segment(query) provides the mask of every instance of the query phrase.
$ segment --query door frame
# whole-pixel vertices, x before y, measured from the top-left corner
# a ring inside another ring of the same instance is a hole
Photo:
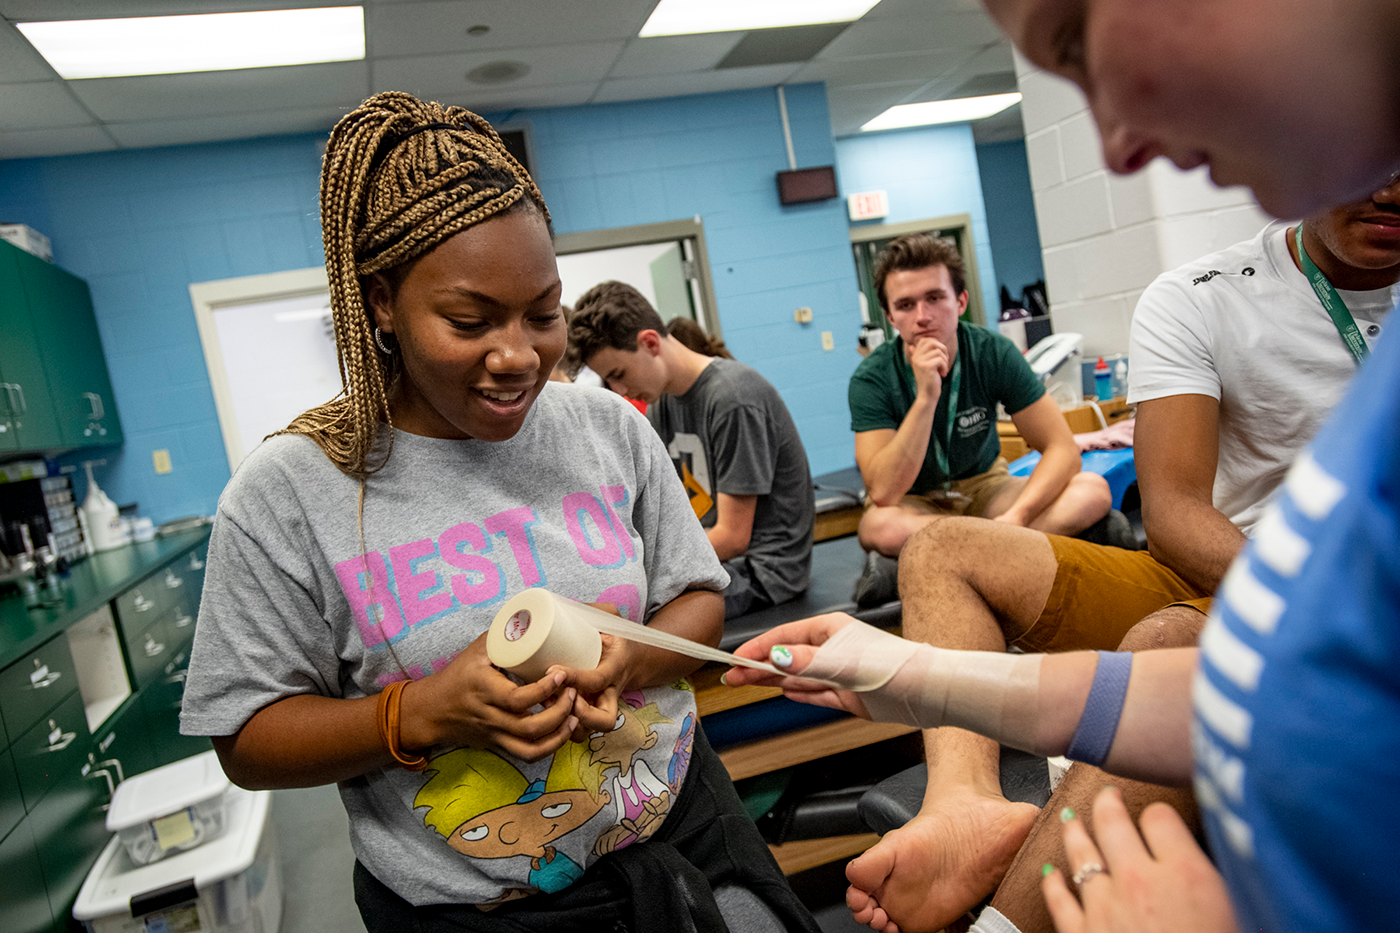
[[[984,327],[989,326],[984,304],[971,217],[967,212],[951,215],[891,224],[864,225],[850,229],[850,242],[854,244],[892,238],[912,233],[958,231],[960,252],[963,260],[965,272],[965,285],[969,296],[968,313],[971,321]],[[872,315],[878,313],[883,320],[884,314],[878,305],[870,309]]]
[[[702,219],[698,215],[687,219],[561,234],[555,237],[556,255],[564,255],[625,247],[677,241],[689,241],[694,243],[694,255],[681,257],[691,268],[687,270],[692,292],[692,300],[698,310],[697,321],[711,337],[723,339]]]

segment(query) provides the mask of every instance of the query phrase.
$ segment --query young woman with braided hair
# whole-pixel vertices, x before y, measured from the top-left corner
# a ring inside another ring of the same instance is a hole
[[[323,164],[320,209],[343,391],[262,444],[240,467],[220,499],[182,718],[184,732],[211,736],[229,777],[247,788],[273,788],[338,783],[351,822],[357,902],[369,930],[817,929],[780,875],[698,727],[694,695],[682,679],[697,663],[605,635],[604,657],[592,672],[552,668],[539,682],[518,684],[489,664],[484,634],[500,602],[534,585],[581,601],[609,603],[630,619],[714,645],[720,637],[725,579],[654,431],[623,399],[601,390],[549,386],[547,377],[565,349],[565,332],[548,212],[538,190],[486,121],[466,111],[391,92],[368,99],[333,129]],[[623,755],[618,751],[621,694],[645,714]]]

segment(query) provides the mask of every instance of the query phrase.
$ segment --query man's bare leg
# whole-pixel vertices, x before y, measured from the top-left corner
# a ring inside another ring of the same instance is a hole
[[[1112,493],[1106,480],[1100,474],[1084,471],[1075,475],[1061,494],[1027,526],[1047,534],[1074,535],[1086,529],[1107,514],[1112,504]],[[1002,514],[1014,504],[1026,482],[1025,478],[1015,477],[1000,488],[985,510],[982,517],[993,518]]]
[[[870,506],[863,513],[857,530],[858,540],[865,551],[876,551],[888,557],[895,558],[899,556],[906,541],[924,527],[941,516],[911,500],[892,506]]]
[[[1024,841],[1039,810],[1032,805],[1007,801],[1000,791],[998,744],[964,730],[946,728],[924,732],[930,782],[919,815],[848,865],[848,904],[856,919],[886,933],[940,930],[995,890]],[[1028,529],[972,518],[938,517],[908,540],[901,558],[899,580],[906,638],[950,648],[999,650],[1030,627],[1039,616],[1049,596],[1058,566],[1046,536]]]
[[[1120,789],[1134,821],[1149,803],[1163,801],[1179,811],[1199,836],[1201,829],[1193,795],[1187,790],[1124,780],[1088,765],[1074,764],[1064,777],[1046,807],[1036,819],[1029,835],[990,904],[1025,933],[1051,933],[1055,930],[1041,892],[1041,866],[1052,863],[1068,877],[1080,866],[1068,864],[1063,847],[1060,811],[1069,806],[1084,817],[1084,825],[1092,832],[1092,822],[1088,819],[1093,798],[1108,783]],[[1173,606],[1148,616],[1125,636],[1119,649],[1136,651],[1194,646],[1207,616],[1192,609]]]

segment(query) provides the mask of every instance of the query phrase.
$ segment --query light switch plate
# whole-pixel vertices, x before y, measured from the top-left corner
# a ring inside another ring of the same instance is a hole
[[[823,331],[821,337],[823,350],[828,351],[834,350],[834,342],[833,333],[829,331]]]
[[[157,474],[167,474],[172,472],[172,465],[168,449],[157,449],[152,452],[154,468]]]

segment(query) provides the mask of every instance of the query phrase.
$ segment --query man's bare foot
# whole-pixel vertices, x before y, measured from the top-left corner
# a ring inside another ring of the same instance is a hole
[[[906,825],[885,835],[878,844],[847,865],[847,903],[856,921],[884,933],[921,933],[941,930],[991,893],[998,885],[1027,836],[1039,809],[1032,804],[1008,802],[1005,798],[963,791],[939,798],[937,808],[928,806]]]

